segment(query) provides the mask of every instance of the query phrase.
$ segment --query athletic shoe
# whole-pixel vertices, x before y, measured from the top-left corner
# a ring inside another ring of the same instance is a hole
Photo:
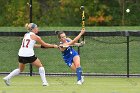
[[[44,83],[41,85],[45,86],[49,86],[49,84],[48,83]]]
[[[84,83],[84,76],[81,76],[81,82]]]
[[[80,79],[78,82],[77,80],[77,85],[82,85],[82,83]]]
[[[4,81],[7,86],[10,86],[10,79],[3,78]]]

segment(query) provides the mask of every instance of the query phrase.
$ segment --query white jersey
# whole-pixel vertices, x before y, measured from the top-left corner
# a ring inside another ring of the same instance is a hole
[[[33,51],[34,45],[36,42],[36,41],[31,39],[30,35],[35,34],[32,32],[28,32],[30,33],[26,33],[24,36],[24,38],[23,38],[21,47],[20,47],[18,55],[24,57],[29,57],[34,55],[34,49]]]

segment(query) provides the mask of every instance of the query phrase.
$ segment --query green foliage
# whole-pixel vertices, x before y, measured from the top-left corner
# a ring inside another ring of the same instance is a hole
[[[32,18],[33,22],[34,22],[41,26],[81,26],[81,13],[80,6],[83,5],[85,6],[85,14],[86,18],[85,20],[86,26],[112,26],[129,25],[136,26],[140,25],[140,18],[139,20],[140,13],[139,15],[140,9],[140,1],[138,0],[115,0],[111,1],[103,0],[32,0],[33,3],[32,8],[33,9],[32,14]],[[0,12],[0,22],[1,20],[0,26],[24,26],[25,23],[29,22],[29,16],[30,6],[26,3],[29,3],[30,0],[20,0],[22,1],[16,0],[1,0],[0,7],[1,5]],[[126,13],[126,11],[124,11],[128,8],[130,9],[130,13]]]
[[[15,26],[17,26],[25,24],[25,22],[28,22],[25,20],[28,20],[28,14],[30,13],[27,13],[27,10],[25,6],[26,6],[26,2],[24,1],[20,1],[19,3],[19,0],[14,0],[7,2],[7,4],[5,6],[6,10],[5,13],[5,17],[4,21],[7,23],[3,25],[12,26],[10,25]]]

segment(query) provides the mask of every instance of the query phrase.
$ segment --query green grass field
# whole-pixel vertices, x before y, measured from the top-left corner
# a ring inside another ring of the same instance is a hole
[[[96,31],[100,32],[107,31],[131,31],[129,30],[134,31],[140,31],[140,26],[110,26],[112,27],[108,26],[89,26],[91,27],[86,27],[86,31]],[[80,31],[81,27],[49,27],[45,26],[47,27],[39,27],[39,30],[48,31],[50,31],[63,30],[68,31],[73,31],[77,30]],[[19,32],[25,31],[27,30],[23,27],[0,27],[0,32],[4,31],[5,32],[16,32],[14,31]]]
[[[85,81],[83,85],[76,85],[76,77],[72,76],[68,77],[62,77],[48,76],[47,79],[49,83],[49,86],[45,86],[45,87],[41,85],[41,80],[39,76],[31,76],[33,77],[25,76],[17,76],[13,78],[12,78],[11,82],[11,86],[6,86],[2,79],[5,76],[0,76],[0,93],[140,93],[140,79],[138,78],[120,78],[112,77],[114,78],[105,77],[107,78],[101,77],[85,77]]]

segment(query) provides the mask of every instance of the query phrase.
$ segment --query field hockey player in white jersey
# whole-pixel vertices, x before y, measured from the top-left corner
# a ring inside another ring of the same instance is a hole
[[[24,70],[26,62],[27,63],[31,63],[31,64],[39,69],[39,73],[42,81],[42,85],[44,86],[48,86],[48,82],[47,82],[45,74],[45,70],[41,62],[35,55],[34,51],[34,47],[39,47],[34,43],[38,42],[40,45],[40,47],[45,48],[58,48],[58,46],[53,44],[46,43],[37,35],[36,35],[38,32],[39,31],[37,25],[34,23],[30,23],[25,25],[26,29],[27,29],[30,31],[26,33],[23,38],[21,46],[19,50],[18,56],[19,66],[17,69],[13,70],[10,74],[3,78],[4,81],[7,86],[10,86],[10,79],[15,76],[20,74],[20,72],[22,72]]]

